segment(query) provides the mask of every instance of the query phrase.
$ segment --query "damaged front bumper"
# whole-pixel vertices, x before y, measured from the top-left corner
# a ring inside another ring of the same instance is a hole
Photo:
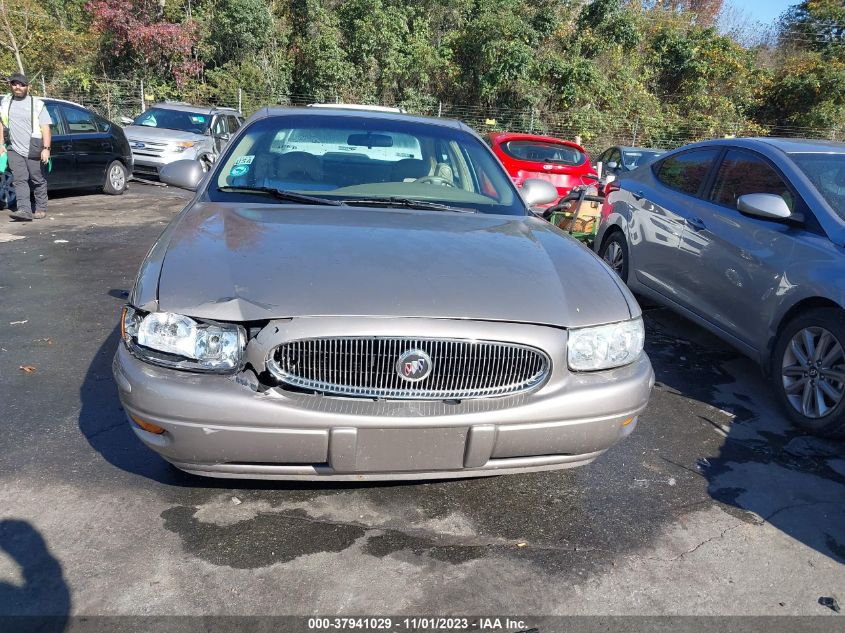
[[[316,395],[275,387],[260,387],[250,369],[238,377],[192,373],[154,366],[137,359],[121,344],[114,360],[114,373],[122,402],[129,417],[162,427],[165,433],[153,434],[132,423],[133,432],[148,446],[181,469],[195,474],[219,477],[317,480],[374,480],[454,478],[567,468],[589,463],[635,428],[637,417],[645,407],[655,378],[649,361],[644,354],[635,363],[619,369],[585,374],[570,373],[563,362],[557,362],[548,381],[535,391],[519,395],[454,402],[370,399]],[[336,323],[327,318],[272,322],[261,333],[275,343],[323,332]],[[507,331],[505,340],[532,339],[546,349],[565,341],[566,331],[522,325],[479,324],[480,329]],[[246,352],[256,368],[266,358],[269,342],[258,335]],[[365,335],[384,328],[384,320],[363,320],[351,329]],[[465,324],[436,323],[428,326],[445,334]],[[407,319],[393,330],[419,331],[419,324]]]

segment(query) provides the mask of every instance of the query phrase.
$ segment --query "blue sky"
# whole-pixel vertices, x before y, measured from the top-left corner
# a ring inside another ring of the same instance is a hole
[[[783,11],[794,4],[798,4],[797,0],[793,1],[785,0],[733,0],[733,5],[741,9],[760,22],[769,23],[777,19]]]

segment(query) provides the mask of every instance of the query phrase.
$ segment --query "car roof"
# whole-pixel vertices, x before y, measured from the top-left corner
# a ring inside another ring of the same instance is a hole
[[[471,132],[476,135],[475,131],[459,120],[437,117],[423,116],[400,113],[357,109],[325,107],[314,108],[310,107],[278,106],[268,106],[253,114],[251,119],[264,118],[297,114],[311,116],[341,118],[345,117],[354,118],[365,118],[383,120],[403,121],[428,124]]]
[[[621,151],[626,152],[632,151],[631,152],[639,151],[656,152],[664,153],[668,150],[665,149],[644,147],[632,146],[617,146],[615,147]]]
[[[76,102],[68,100],[61,99],[49,97],[40,97],[44,102],[49,103],[60,103],[74,106],[85,109],[90,109],[85,106]]]
[[[711,147],[732,146],[758,150],[764,152],[768,150],[775,149],[785,154],[811,153],[834,154],[845,154],[845,143],[824,140],[769,137],[738,137],[736,138],[726,138],[703,141],[678,148],[683,149],[698,147]]]
[[[154,103],[151,107],[174,110],[186,112],[197,112],[210,114],[216,112],[221,112],[235,114],[240,114],[238,110],[234,108],[194,105],[183,102],[165,102]]]
[[[331,108],[353,110],[367,110],[379,112],[387,112],[402,113],[406,112],[402,108],[385,106],[364,104],[344,103],[311,103],[306,106],[310,108]]]
[[[515,140],[531,140],[541,142],[545,142],[561,144],[576,148],[586,153],[583,147],[572,141],[549,136],[526,133],[508,132],[497,132],[490,134],[491,139],[499,143]]]
[[[845,154],[845,143],[833,141],[813,139],[777,138],[761,138],[754,139],[775,147],[788,154],[799,153],[822,153]]]

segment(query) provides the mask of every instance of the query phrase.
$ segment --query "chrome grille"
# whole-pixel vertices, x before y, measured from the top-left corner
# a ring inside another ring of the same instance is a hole
[[[389,337],[337,337],[297,340],[284,343],[273,350],[268,360],[268,370],[285,385],[325,394],[390,399],[437,400],[479,398],[516,394],[531,390],[544,382],[550,371],[550,358],[538,349],[518,344],[460,339],[393,338]],[[431,358],[431,374],[418,382],[409,382],[398,374],[396,366],[400,356],[410,350],[420,350]]]
[[[134,155],[156,157],[160,156],[168,147],[168,142],[160,142],[148,141],[137,139],[129,139],[130,147]],[[142,148],[138,148],[132,147],[132,143],[141,143],[145,146]]]

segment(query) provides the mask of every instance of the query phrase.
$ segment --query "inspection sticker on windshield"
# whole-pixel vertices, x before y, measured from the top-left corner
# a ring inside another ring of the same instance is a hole
[[[251,165],[254,159],[255,155],[245,155],[236,159],[234,165]]]
[[[234,165],[230,171],[230,175],[233,177],[243,176],[249,171],[250,167],[248,164],[242,164],[240,165]]]

